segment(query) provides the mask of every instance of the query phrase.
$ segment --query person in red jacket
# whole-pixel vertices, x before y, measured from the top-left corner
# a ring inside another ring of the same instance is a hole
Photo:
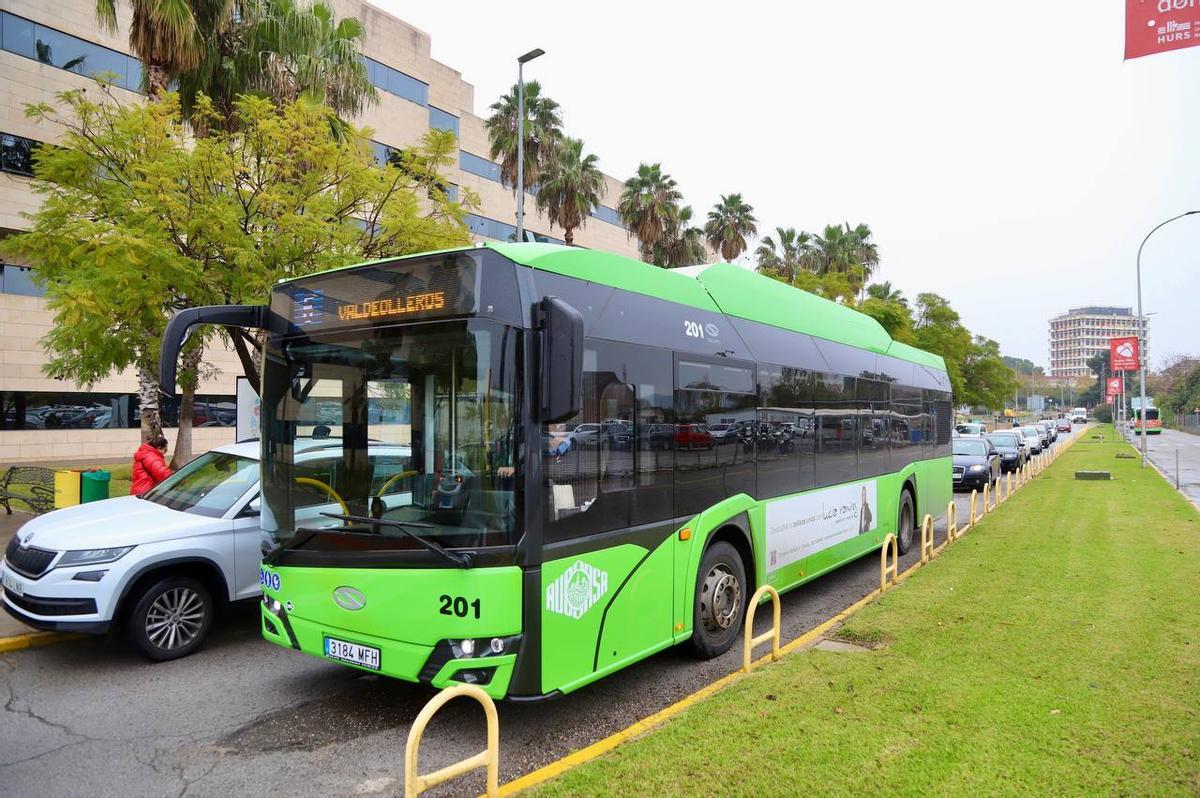
[[[161,434],[152,437],[138,448],[133,459],[131,495],[139,495],[143,494],[168,477],[173,473],[165,463],[165,455],[167,448],[167,440]]]

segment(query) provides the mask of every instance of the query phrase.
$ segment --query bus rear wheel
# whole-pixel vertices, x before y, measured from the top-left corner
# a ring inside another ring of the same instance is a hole
[[[691,649],[696,657],[708,659],[721,655],[729,649],[737,637],[743,622],[747,598],[745,569],[740,554],[730,543],[720,541],[706,549],[698,571],[694,603]]]
[[[898,511],[897,542],[897,548],[900,555],[905,555],[912,546],[915,526],[915,511],[910,491],[904,490],[901,494],[900,506]]]

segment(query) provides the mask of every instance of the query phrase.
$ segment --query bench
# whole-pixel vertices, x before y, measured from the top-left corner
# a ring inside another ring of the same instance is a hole
[[[15,500],[25,502],[37,515],[54,509],[54,470],[36,466],[10,466],[0,480],[0,503],[5,507],[7,514],[12,515],[10,502]],[[20,486],[24,486],[28,489],[20,492],[14,489]]]

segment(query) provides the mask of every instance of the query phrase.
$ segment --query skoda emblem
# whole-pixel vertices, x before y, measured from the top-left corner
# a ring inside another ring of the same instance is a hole
[[[354,611],[362,609],[366,603],[365,595],[358,589],[348,586],[337,587],[333,592],[333,598],[336,604],[344,609]]]

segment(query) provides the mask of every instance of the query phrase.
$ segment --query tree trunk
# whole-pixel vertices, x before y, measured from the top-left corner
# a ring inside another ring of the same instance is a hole
[[[139,401],[141,436],[143,442],[162,432],[159,397],[160,392],[157,374],[139,367],[137,372],[139,387]]]
[[[574,246],[574,234],[573,236],[574,228],[564,228],[564,241],[566,246]]]
[[[165,65],[161,63],[150,62],[147,66],[148,100],[155,101],[159,95],[168,92],[169,76]]]
[[[194,350],[186,352],[181,357],[182,389],[179,410],[176,442],[170,466],[173,470],[177,470],[192,459],[192,436],[196,388],[198,383],[197,370],[203,356],[203,347],[198,347]]]

